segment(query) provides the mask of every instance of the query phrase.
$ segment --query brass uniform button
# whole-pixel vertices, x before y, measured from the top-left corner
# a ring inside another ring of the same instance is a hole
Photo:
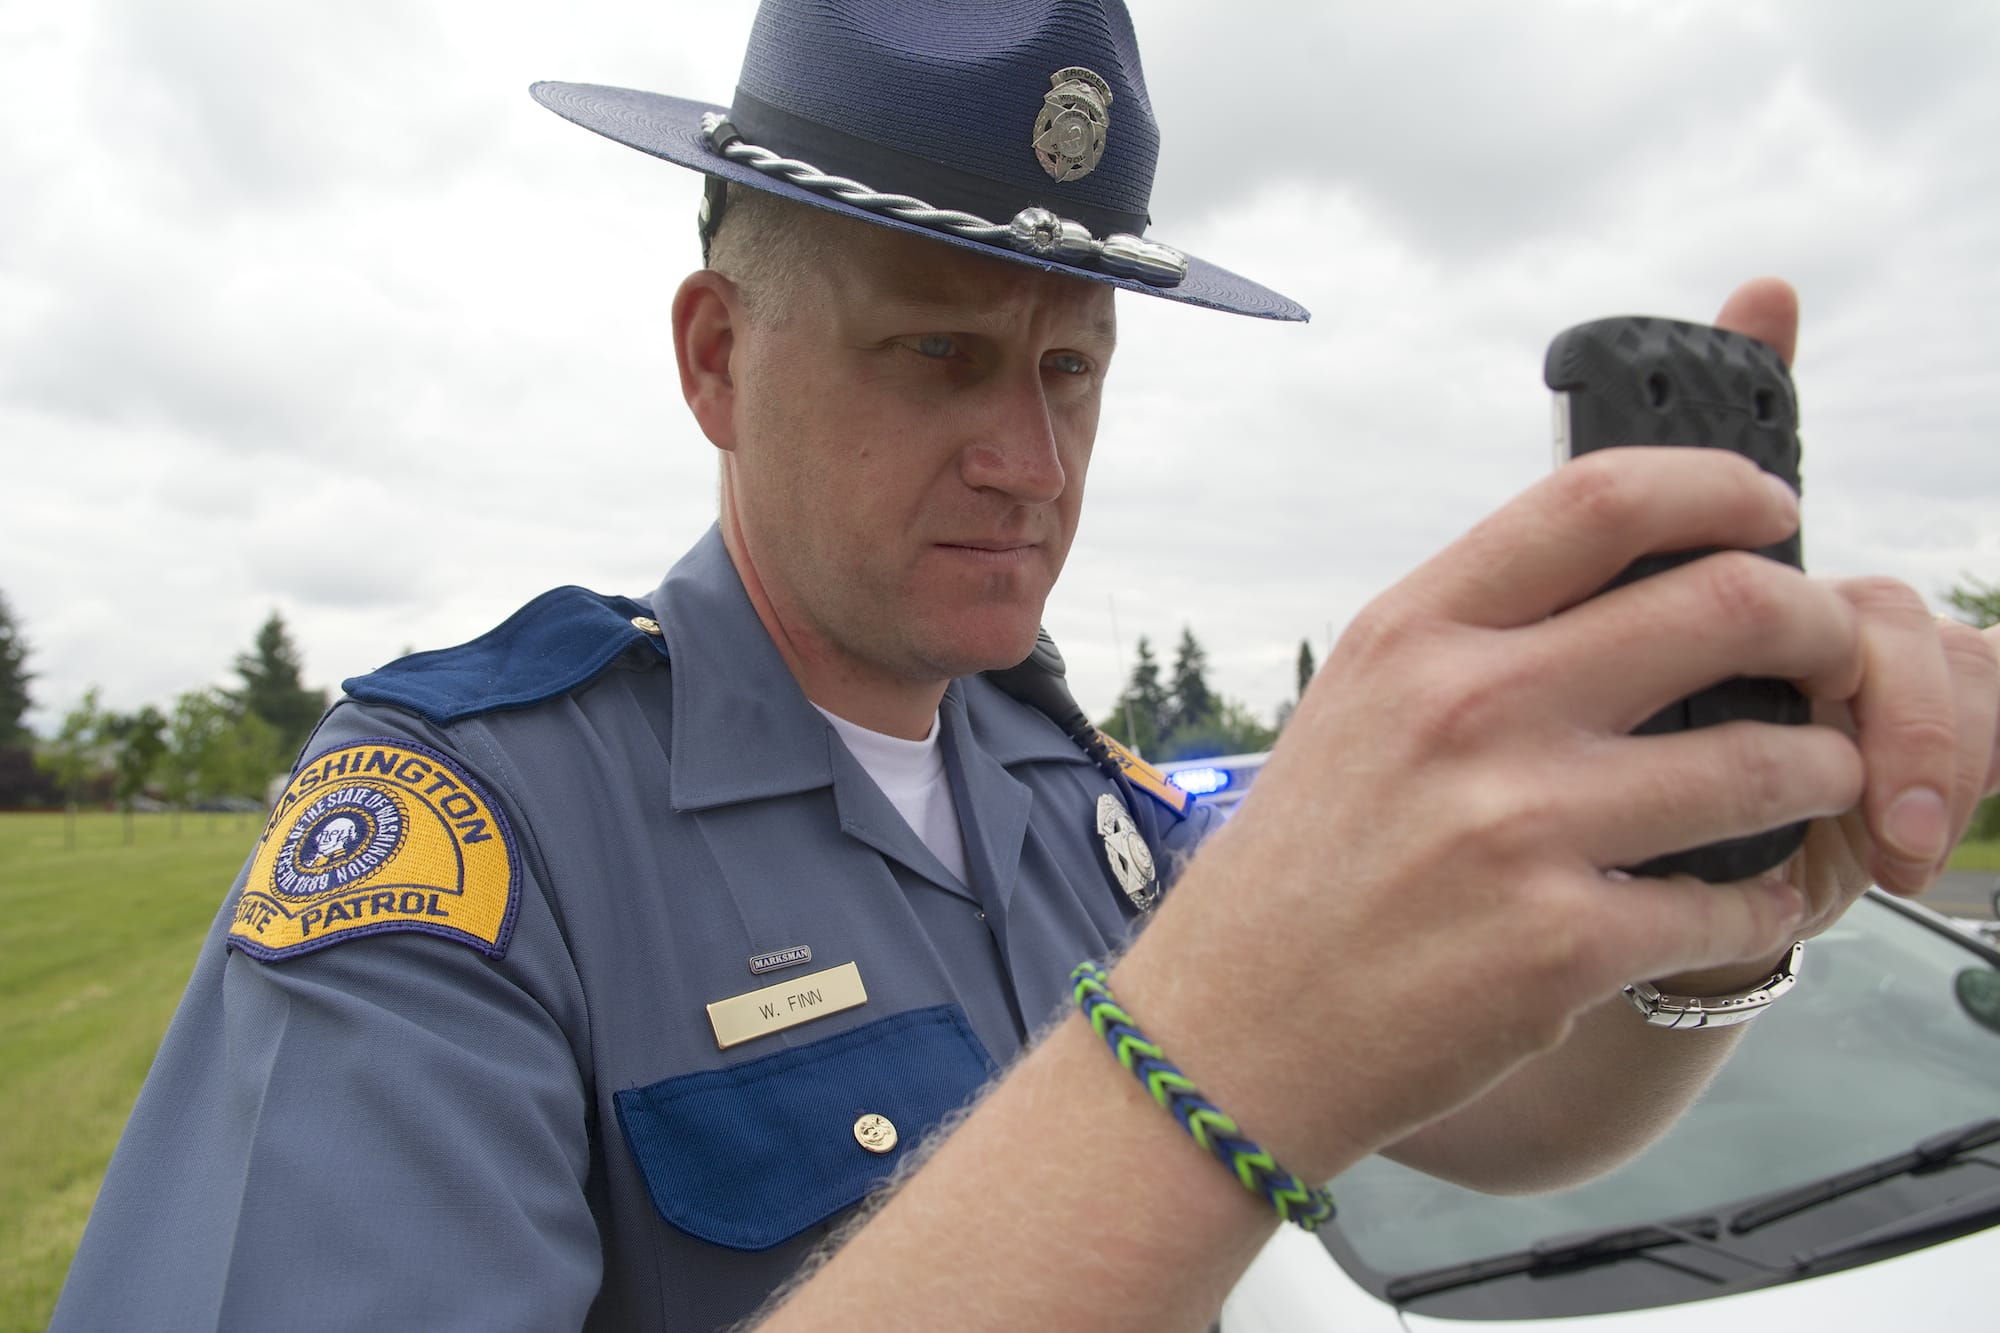
[[[630,622],[635,628],[652,637],[661,637],[663,632],[659,623],[653,618],[642,616],[635,616],[630,618]]]
[[[893,1151],[897,1145],[898,1137],[896,1129],[892,1122],[882,1115],[872,1113],[861,1116],[854,1124],[853,1133],[858,1143],[868,1152],[880,1155]]]

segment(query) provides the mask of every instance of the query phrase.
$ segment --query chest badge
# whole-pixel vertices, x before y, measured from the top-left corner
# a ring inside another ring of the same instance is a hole
[[[1120,887],[1138,910],[1148,910],[1155,904],[1159,893],[1153,857],[1130,814],[1113,795],[1106,793],[1099,797],[1096,816],[1097,831],[1101,835],[1107,864]]]

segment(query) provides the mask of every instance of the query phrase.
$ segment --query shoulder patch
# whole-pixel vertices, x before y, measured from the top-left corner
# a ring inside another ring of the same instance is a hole
[[[1179,816],[1185,816],[1193,804],[1193,796],[1168,780],[1164,773],[1147,763],[1110,736],[1101,732],[1099,736],[1111,756],[1134,787],[1144,791]]]
[[[664,662],[668,652],[651,608],[632,599],[601,594],[569,585],[541,594],[492,630],[459,646],[413,654],[342,683],[346,695],[362,702],[391,704],[442,726],[487,712],[532,705],[572,692],[596,678],[620,655],[637,644],[650,644]]]
[[[505,955],[516,913],[520,877],[518,852],[503,813],[478,784],[448,757],[410,740],[386,738],[351,742],[319,756],[294,776],[265,829],[238,901],[227,944],[262,960],[277,961],[360,936],[392,931],[418,931],[465,943],[496,959]]]

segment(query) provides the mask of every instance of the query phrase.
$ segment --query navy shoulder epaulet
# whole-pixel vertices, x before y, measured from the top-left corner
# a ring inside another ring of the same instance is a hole
[[[636,644],[649,643],[664,661],[668,650],[650,608],[637,601],[567,585],[540,595],[489,632],[456,647],[416,653],[342,683],[346,695],[359,701],[393,705],[441,725],[484,713],[535,704],[570,692],[594,679],[616,658]]]

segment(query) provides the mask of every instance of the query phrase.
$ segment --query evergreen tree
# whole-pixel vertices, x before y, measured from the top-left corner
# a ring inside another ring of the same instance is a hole
[[[303,744],[328,703],[324,690],[307,690],[302,683],[302,660],[279,614],[274,610],[259,630],[251,652],[237,655],[235,669],[243,681],[242,688],[226,695],[237,708],[265,721],[277,738],[269,766],[274,770],[286,767]]]
[[[1169,732],[1193,731],[1206,725],[1218,710],[1218,702],[1205,679],[1206,653],[1188,628],[1184,627],[1172,671],[1170,718]]]
[[[33,677],[25,668],[30,646],[18,629],[4,594],[0,592],[0,749],[28,745],[33,739],[21,721],[31,705],[28,683]]]
[[[1163,761],[1260,752],[1271,748],[1277,732],[1257,719],[1244,704],[1213,693],[1206,679],[1206,653],[1189,629],[1185,629],[1177,649],[1170,687],[1162,688],[1160,665],[1146,637],[1139,640],[1134,670],[1111,715],[1098,724],[1100,729],[1152,760]]]
[[[0,747],[0,809],[53,807],[61,803],[61,795],[47,771],[36,764],[34,752],[26,746]]]
[[[1309,641],[1302,638],[1297,663],[1297,696],[1301,701],[1316,670],[1316,665]]]
[[[1143,755],[1153,755],[1170,723],[1168,697],[1160,682],[1160,667],[1146,637],[1139,638],[1134,668],[1111,716],[1099,725],[1101,729]]]

